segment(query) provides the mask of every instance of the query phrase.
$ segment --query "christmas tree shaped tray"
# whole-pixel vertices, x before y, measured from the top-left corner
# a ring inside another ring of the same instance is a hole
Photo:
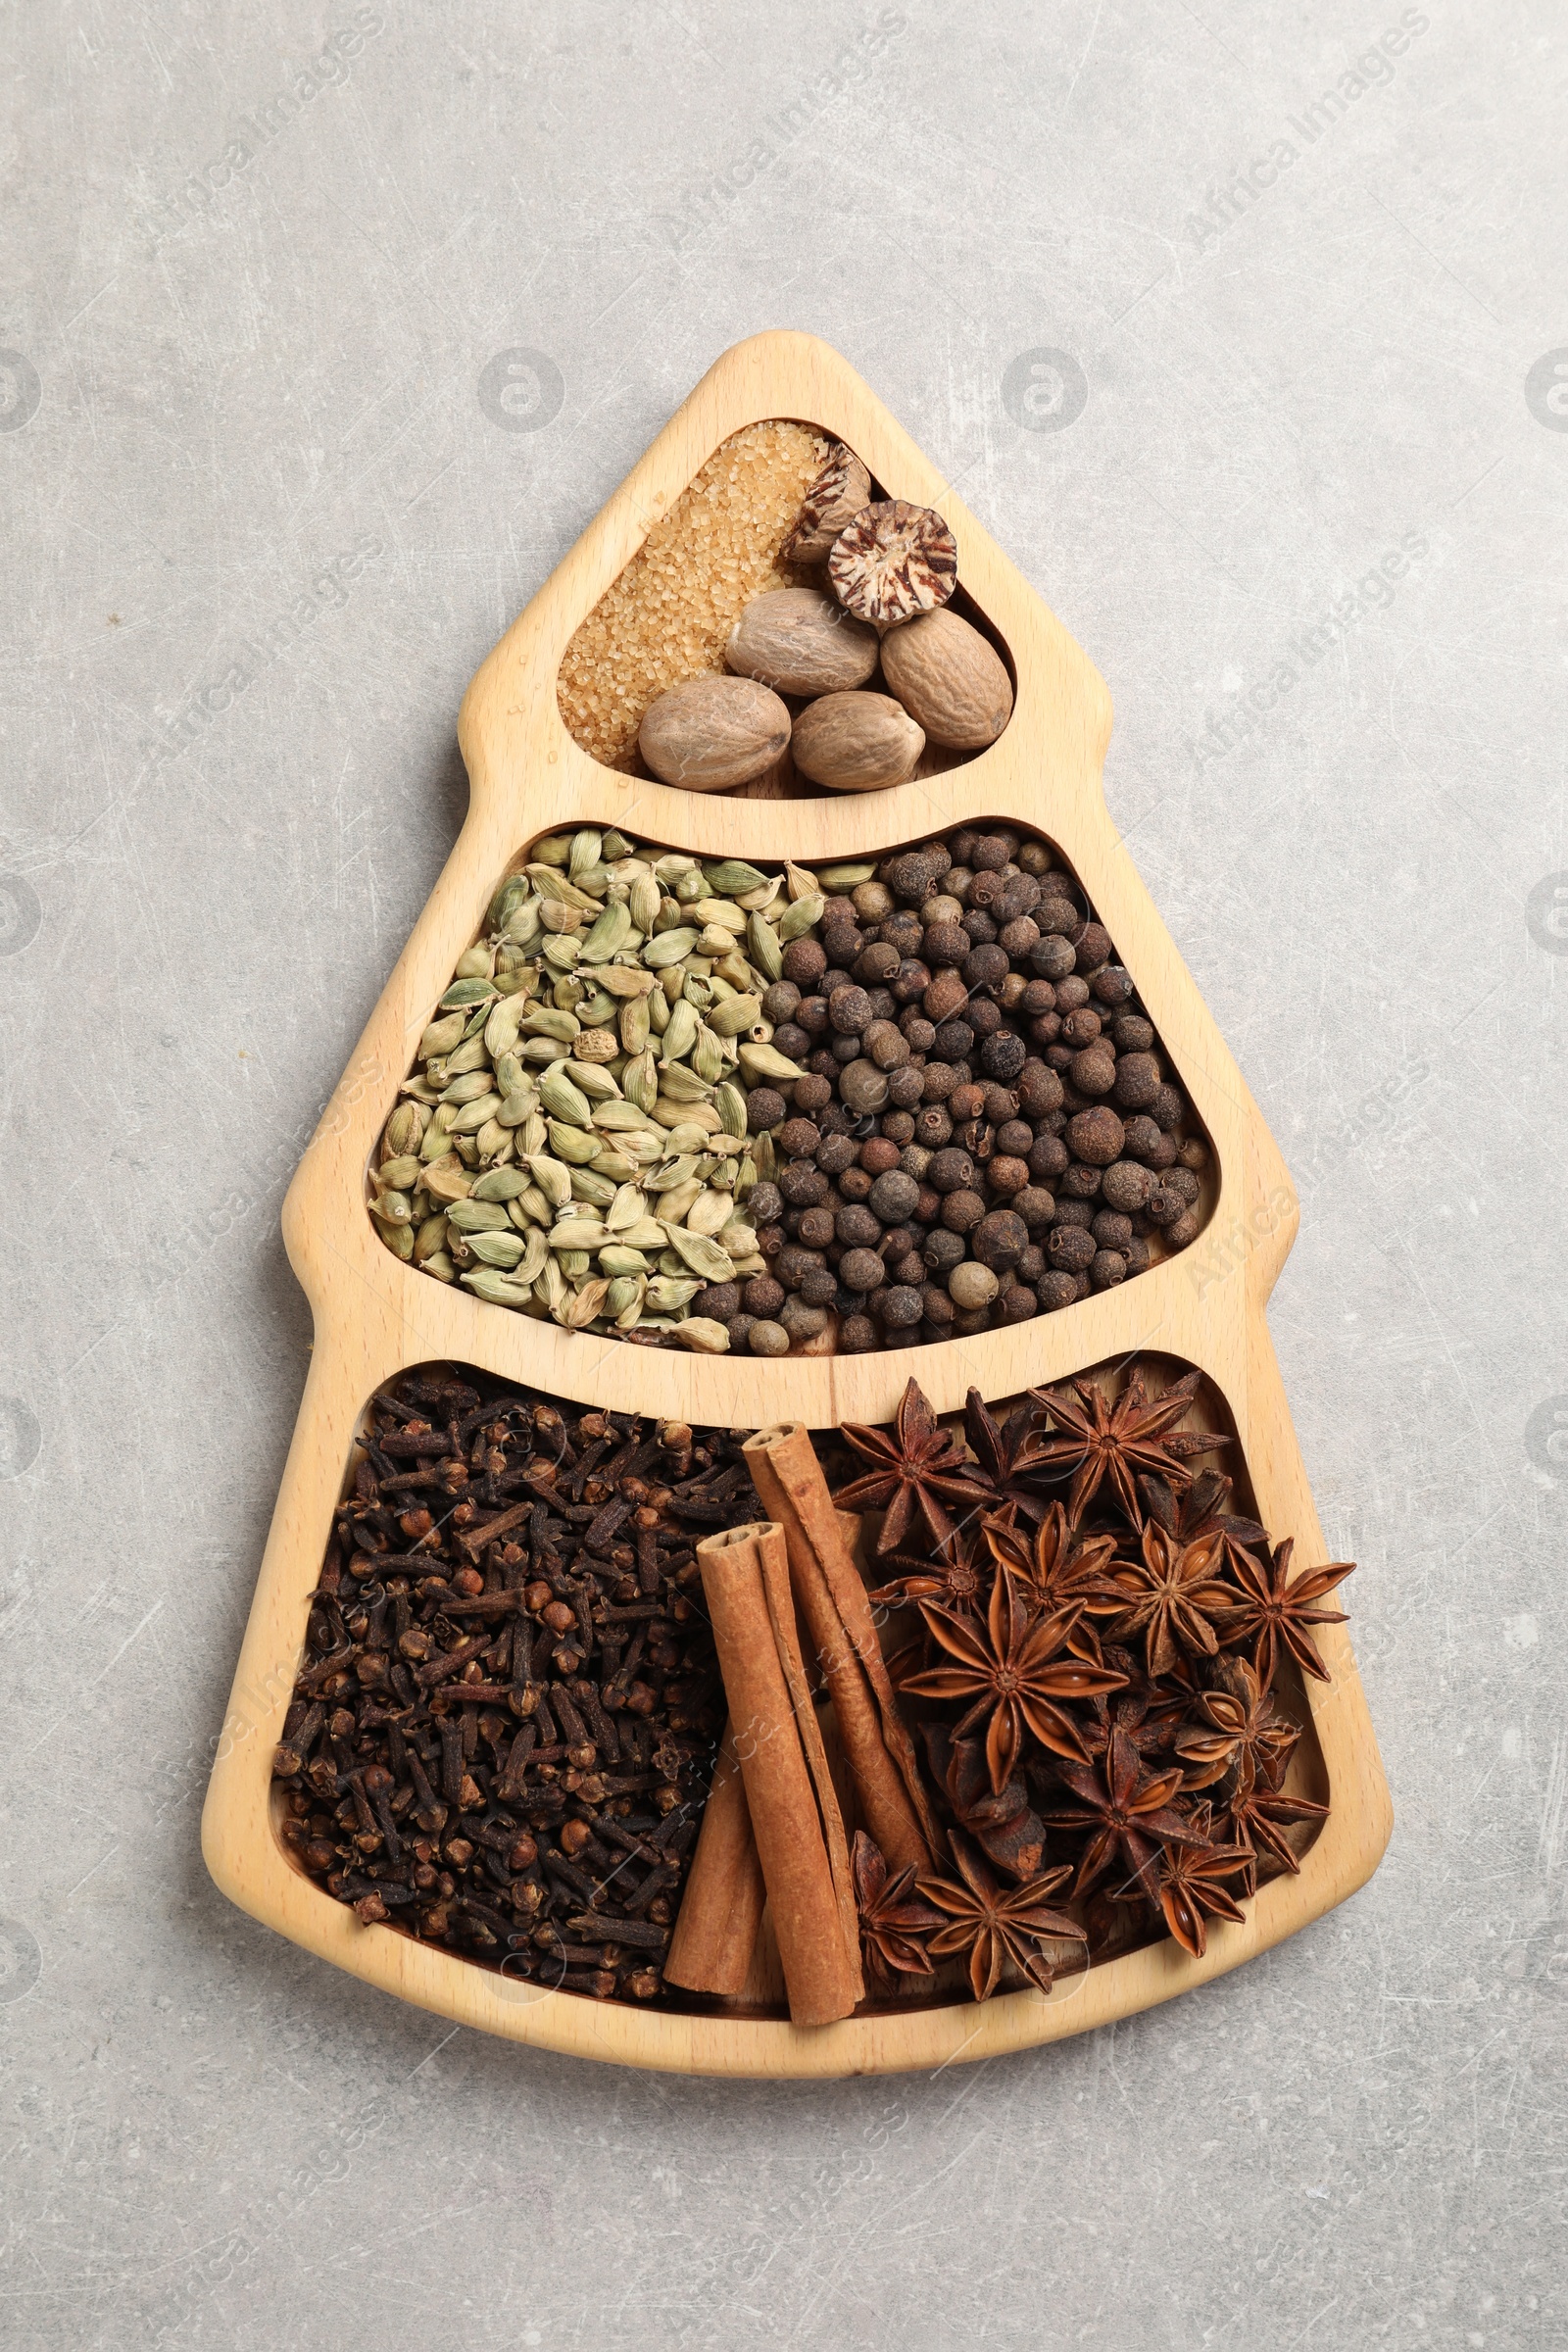
[[[275,1831],[270,1769],[302,1650],[309,1606],[368,1399],[402,1369],[438,1360],[477,1366],[566,1399],[715,1425],[888,1423],[910,1376],[945,1415],[975,1386],[991,1401],[1151,1353],[1201,1371],[1235,1438],[1231,1456],[1265,1526],[1294,1536],[1298,1569],[1327,1558],[1267,1328],[1264,1307],[1297,1230],[1297,1201],[1283,1159],[1108,818],[1101,779],[1112,715],[1105,686],[1084,654],[859,378],[827,345],[801,333],[754,336],[719,359],[479,669],[459,717],[471,800],[463,832],[296,1174],[284,1206],[284,1239],[315,1314],[315,1348],[204,1809],[203,1851],[219,1887],[259,1920],[371,1984],[463,2024],[581,2056],[676,2071],[785,2078],[933,2068],[1059,2038],[1148,2007],[1244,1963],[1340,1903],[1375,1870],[1393,1824],[1387,1788],[1347,1632],[1322,1629],[1329,1681],[1306,1690],[1313,1777],[1332,1809],[1298,1873],[1265,1883],[1240,1924],[1217,1923],[1201,1960],[1165,1938],[1059,1980],[1054,1990],[880,2010],[827,2028],[796,2029],[781,2015],[699,2014],[612,2003],[517,1982],[386,1928],[368,1928],[294,1866]],[[859,1354],[760,1358],[622,1346],[507,1311],[396,1258],[366,1212],[366,1172],[422,1032],[463,953],[481,933],[496,884],[537,838],[578,826],[606,827],[714,860],[865,861],[981,818],[1039,831],[1075,872],[1111,936],[1209,1142],[1204,1227],[1181,1252],[1057,1312],[957,1341]],[[690,792],[600,764],[565,729],[557,682],[571,637],[714,451],[741,428],[770,417],[799,419],[860,457],[883,494],[937,510],[952,529],[966,598],[1004,648],[1016,687],[1011,723],[977,759],[886,790],[813,799],[736,798]]]

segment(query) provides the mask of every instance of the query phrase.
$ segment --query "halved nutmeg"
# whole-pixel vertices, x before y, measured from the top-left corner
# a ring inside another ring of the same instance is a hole
[[[924,734],[901,704],[889,696],[865,691],[846,691],[827,694],[810,704],[797,718],[791,749],[797,770],[835,792],[884,789],[907,780],[924,747]]]
[[[843,528],[870,500],[870,476],[862,462],[840,444],[808,491],[796,522],[779,551],[783,562],[804,566],[824,563]]]
[[[718,791],[755,780],[779,760],[790,740],[791,724],[788,708],[768,687],[745,676],[706,676],[685,681],[658,697],[642,718],[638,744],[648,768],[662,781],[695,791]]]
[[[1012,687],[1005,666],[988,639],[959,615],[946,609],[919,615],[886,634],[881,643],[881,656],[885,681],[933,744],[956,750],[980,750],[999,739],[1012,711]]]
[[[843,530],[828,559],[829,580],[843,604],[857,616],[879,627],[892,626],[948,603],[957,579],[956,545],[950,528],[936,511],[895,499],[867,505]]]
[[[810,697],[861,687],[875,670],[880,645],[875,630],[851,616],[835,599],[813,588],[788,588],[765,593],[749,602],[730,633],[724,652],[729,670],[764,683],[780,693]]]

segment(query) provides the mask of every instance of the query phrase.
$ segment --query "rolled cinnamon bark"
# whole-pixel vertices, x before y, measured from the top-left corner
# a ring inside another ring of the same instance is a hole
[[[804,1424],[789,1423],[758,1431],[742,1448],[762,1505],[784,1530],[792,1586],[831,1695],[846,1758],[858,1791],[866,1828],[895,1873],[911,1864],[923,1871],[933,1869],[942,1850],[910,1739],[887,1674],[865,1589],[851,1557],[837,1512]]]
[[[812,2026],[849,2016],[862,1993],[856,1914],[843,1824],[811,1705],[796,1632],[784,1538],[777,1526],[760,1523],[711,1536],[696,1547],[729,1707],[733,1737],[794,2023]]]
[[[740,1995],[748,1983],[766,1894],[731,1725],[726,1723],[699,1838],[663,1969],[665,1981],[691,1989],[731,1996]]]

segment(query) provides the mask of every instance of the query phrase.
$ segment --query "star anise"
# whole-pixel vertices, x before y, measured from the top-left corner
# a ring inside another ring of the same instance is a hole
[[[1073,1896],[1081,1895],[1106,1873],[1119,1853],[1136,1883],[1152,1903],[1158,1901],[1157,1842],[1201,1843],[1188,1818],[1171,1807],[1182,1782],[1179,1770],[1146,1776],[1135,1746],[1125,1731],[1118,1727],[1111,1730],[1106,1755],[1099,1771],[1065,1761],[1057,1766],[1058,1777],[1080,1801],[1082,1809],[1046,1814],[1047,1824],[1091,1834],[1072,1886]]]
[[[1267,1566],[1243,1553],[1236,1570],[1243,1596],[1221,1631],[1231,1644],[1256,1639],[1252,1656],[1260,1685],[1271,1686],[1281,1652],[1288,1652],[1304,1672],[1326,1682],[1331,1678],[1308,1629],[1314,1625],[1346,1623],[1345,1613],[1313,1607],[1354,1570],[1354,1563],[1336,1563],[1307,1571],[1291,1582],[1287,1576],[1295,1539],[1286,1539],[1273,1550]]]
[[[1233,1481],[1211,1468],[1198,1474],[1187,1489],[1178,1493],[1165,1478],[1144,1475],[1137,1482],[1148,1512],[1170,1536],[1185,1544],[1219,1537],[1221,1550],[1216,1566],[1233,1569],[1240,1554],[1267,1544],[1267,1532],[1258,1522],[1225,1511]]]
[[[965,1431],[971,1450],[1002,1500],[1012,1503],[1031,1521],[1038,1520],[1048,1507],[1036,1484],[1020,1466],[1020,1457],[1025,1458],[1038,1431],[1040,1411],[1033,1399],[1025,1398],[1004,1422],[999,1422],[987,1407],[977,1388],[968,1389],[964,1410]]]
[[[1000,1792],[992,1791],[983,1746],[977,1740],[953,1740],[945,1724],[929,1719],[921,1727],[931,1767],[959,1827],[975,1840],[990,1861],[1013,1879],[1028,1879],[1038,1871],[1045,1852],[1045,1827],[1032,1808],[1023,1780],[1014,1774]]]
[[[981,1530],[957,1531],[934,1544],[929,1558],[898,1553],[887,1563],[900,1573],[869,1595],[873,1603],[895,1607],[928,1599],[961,1613],[972,1613],[982,1606],[996,1571]]]
[[[926,1397],[911,1378],[898,1408],[893,1434],[867,1425],[843,1424],[842,1437],[871,1468],[833,1497],[841,1511],[884,1510],[886,1515],[876,1544],[879,1555],[900,1549],[917,1504],[932,1541],[939,1544],[956,1532],[945,1502],[977,1503],[993,1499],[991,1482],[966,1458],[958,1439],[940,1425]]]
[[[1052,1967],[1039,1945],[1050,1938],[1085,1939],[1083,1929],[1065,1913],[1051,1907],[1049,1901],[1070,1875],[1065,1865],[1035,1877],[1015,1886],[1003,1888],[967,1840],[955,1831],[949,1838],[959,1879],[921,1877],[917,1883],[920,1895],[947,1914],[949,1923],[930,1938],[930,1957],[968,1954],[970,1986],[977,2002],[990,1998],[1008,1961],[1042,1991],[1050,1991],[1054,1979]]]
[[[1233,1840],[1250,1852],[1253,1861],[1248,1875],[1248,1892],[1255,1886],[1256,1863],[1268,1857],[1291,1875],[1298,1875],[1299,1861],[1285,1833],[1289,1827],[1303,1822],[1320,1822],[1327,1818],[1328,1807],[1303,1798],[1290,1797],[1270,1788],[1244,1769],[1239,1786],[1228,1806],[1226,1817]]]
[[[933,1974],[924,1939],[944,1926],[946,1915],[921,1899],[915,1890],[915,1868],[911,1864],[891,1881],[882,1851],[864,1831],[858,1831],[852,1853],[852,1873],[858,1917],[861,1954],[868,1976],[887,1985],[897,1974],[927,1975]]]
[[[1118,1640],[1143,1635],[1148,1670],[1152,1678],[1173,1672],[1182,1653],[1213,1655],[1219,1644],[1212,1620],[1225,1618],[1236,1606],[1236,1589],[1218,1580],[1212,1572],[1221,1547],[1218,1536],[1185,1544],[1152,1519],[1144,1527],[1141,1560],[1118,1564],[1112,1582],[1124,1604],[1108,1629]]]
[[[1206,1843],[1164,1848],[1158,1868],[1159,1904],[1172,1936],[1189,1954],[1201,1959],[1207,1947],[1207,1917],[1217,1917],[1240,1922],[1246,1916],[1223,1881],[1250,1873],[1253,1857],[1245,1846]],[[1194,1827],[1206,1832],[1210,1826],[1205,1808],[1194,1815]]]
[[[1201,1375],[1194,1371],[1150,1400],[1140,1372],[1133,1372],[1114,1406],[1092,1381],[1078,1376],[1067,1389],[1030,1391],[1030,1395],[1046,1406],[1058,1436],[1037,1441],[1019,1464],[1033,1468],[1073,1467],[1066,1514],[1076,1525],[1108,1473],[1122,1506],[1134,1526],[1142,1526],[1144,1516],[1134,1479],[1140,1471],[1160,1475],[1174,1487],[1183,1488],[1191,1482],[1183,1458],[1229,1443],[1223,1436],[1204,1432],[1170,1433],[1196,1396]]]
[[[1140,1676],[1137,1683],[1109,1696],[1096,1696],[1091,1700],[1092,1720],[1082,1726],[1084,1742],[1093,1761],[1104,1759],[1113,1731],[1121,1731],[1144,1761],[1170,1747],[1173,1728],[1168,1704],[1156,1712],[1153,1704],[1159,1694]],[[1129,1654],[1111,1648],[1106,1650],[1106,1663],[1120,1669],[1123,1662],[1137,1670]]]
[[[1070,1524],[1060,1502],[1053,1502],[1045,1511],[1037,1528],[1028,1530],[1004,1524],[1001,1516],[983,1513],[980,1528],[994,1561],[1016,1579],[1035,1604],[1046,1611],[1078,1604],[1088,1615],[1108,1614],[1122,1604],[1106,1573],[1115,1551],[1115,1536],[1105,1531],[1081,1536]]]
[[[1010,1778],[1021,1751],[1025,1730],[1055,1754],[1081,1759],[1086,1753],[1079,1729],[1055,1702],[1122,1688],[1124,1677],[1064,1653],[1078,1618],[1076,1608],[1040,1616],[1028,1609],[1010,1577],[997,1576],[985,1622],[963,1617],[925,1601],[919,1605],[926,1625],[952,1661],[906,1679],[902,1688],[909,1693],[969,1704],[954,1735],[959,1738],[986,1721],[986,1754],[993,1790],[1000,1791]]]
[[[1211,1670],[1216,1685],[1198,1693],[1195,1704],[1198,1720],[1185,1723],[1176,1735],[1175,1749],[1187,1768],[1186,1787],[1193,1788],[1213,1785],[1229,1772],[1249,1770],[1264,1787],[1276,1788],[1300,1734],[1298,1728],[1280,1715],[1252,1664],[1240,1656],[1218,1659]]]

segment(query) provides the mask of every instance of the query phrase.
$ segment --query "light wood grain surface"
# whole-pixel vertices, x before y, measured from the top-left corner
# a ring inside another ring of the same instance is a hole
[[[1263,1522],[1296,1538],[1298,1569],[1327,1558],[1263,1313],[1298,1226],[1297,1200],[1282,1158],[1107,815],[1100,778],[1112,716],[1106,689],[1087,658],[854,371],[813,337],[779,331],[743,342],[715,365],[484,663],[466,696],[458,727],[472,793],[463,832],[313,1139],[283,1205],[284,1240],[316,1318],[313,1359],[258,1584],[203,1818],[203,1851],[216,1882],[241,1908],[340,1967],[454,2021],[578,2055],[675,2071],[790,2077],[889,2071],[978,2059],[1076,2033],[1191,1989],[1274,1944],[1353,1892],[1375,1869],[1393,1826],[1387,1788],[1347,1632],[1328,1627],[1319,1642],[1333,1679],[1307,1692],[1332,1792],[1332,1813],[1298,1875],[1265,1885],[1241,1925],[1217,1924],[1201,1962],[1165,1940],[1064,1981],[1055,1991],[862,2018],[826,2028],[640,2011],[515,1983],[354,1916],[291,1867],[270,1825],[270,1767],[355,1429],[369,1395],[404,1366],[449,1358],[588,1403],[729,1426],[887,1420],[911,1374],[941,1413],[956,1409],[971,1384],[995,1399],[1146,1348],[1197,1365],[1218,1386],[1234,1419]],[[378,1241],[365,1207],[365,1170],[422,1030],[505,868],[539,834],[590,821],[702,856],[819,861],[869,856],[982,816],[1037,828],[1062,849],[1111,935],[1216,1152],[1218,1190],[1206,1228],[1183,1253],[1064,1311],[972,1339],[870,1355],[770,1362],[638,1348],[583,1337],[489,1305],[401,1263]],[[960,767],[879,794],[783,803],[695,795],[602,768],[575,746],[560,719],[554,683],[566,641],[663,512],[721,441],[746,423],[792,416],[847,441],[890,493],[940,509],[958,543],[960,580],[1010,646],[1018,681],[1014,718],[996,746]]]

